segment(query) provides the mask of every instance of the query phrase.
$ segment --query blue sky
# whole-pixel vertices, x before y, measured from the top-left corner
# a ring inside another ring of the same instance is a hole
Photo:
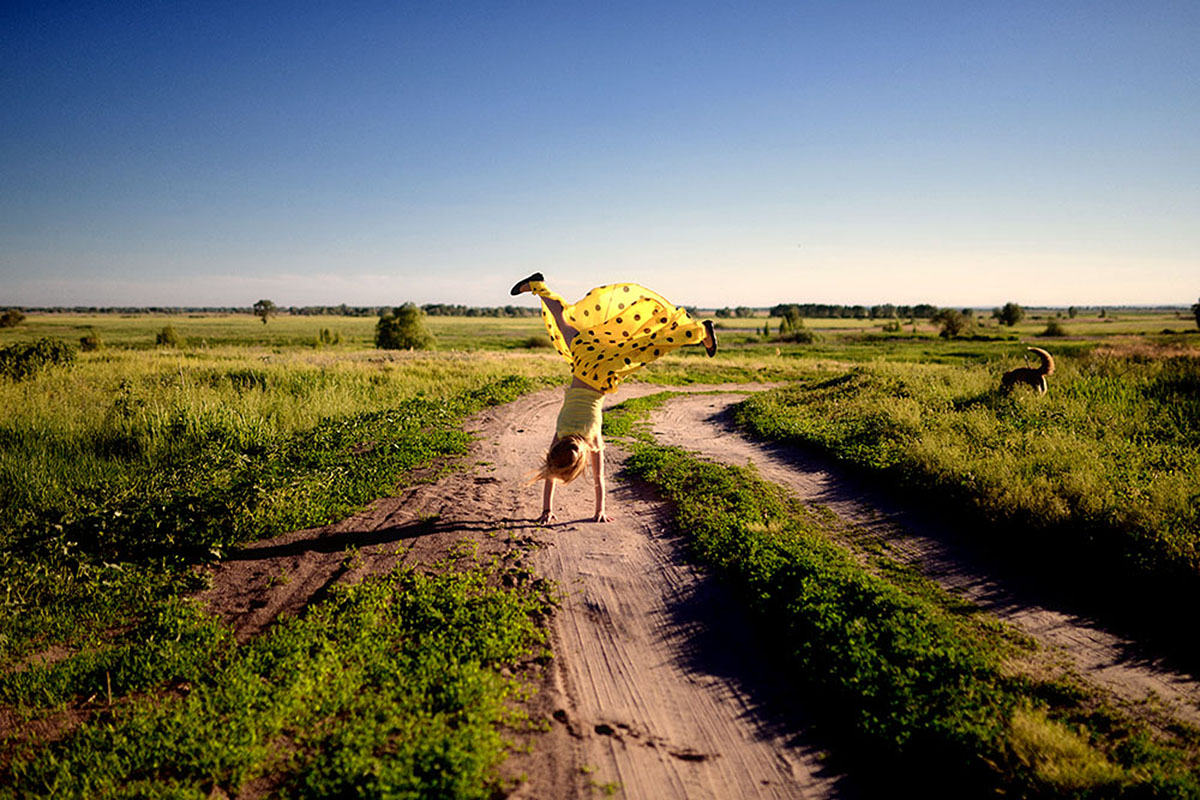
[[[1200,294],[1200,8],[1197,2],[610,2],[213,2],[8,2],[0,10],[0,305],[248,305],[263,296],[283,305],[454,302],[503,305],[514,280],[539,269],[567,296],[619,279],[641,282],[682,303],[711,306],[789,302],[974,304],[1191,304]]]

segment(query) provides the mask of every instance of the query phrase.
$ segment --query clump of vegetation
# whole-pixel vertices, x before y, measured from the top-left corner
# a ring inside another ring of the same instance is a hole
[[[553,344],[549,338],[543,334],[536,334],[528,337],[522,341],[521,346],[527,349],[543,349],[552,348]]]
[[[425,312],[410,301],[381,316],[376,327],[375,345],[381,349],[406,349],[421,350],[433,348],[434,339],[425,322]]]
[[[0,349],[0,376],[19,381],[29,378],[42,370],[56,366],[69,365],[74,362],[76,354],[71,346],[60,340],[52,338],[43,338],[31,343],[16,343]]]
[[[1063,337],[1067,335],[1067,329],[1056,319],[1052,319],[1048,321],[1045,329],[1038,335],[1042,337]]]
[[[0,317],[0,328],[15,327],[20,324],[25,320],[25,316],[23,312],[18,309],[12,308],[4,312]]]
[[[261,299],[254,304],[253,309],[254,314],[259,317],[264,325],[268,322],[269,318],[277,313],[278,310],[275,303],[268,299]]]
[[[318,346],[331,346],[340,344],[342,340],[341,332],[333,331],[327,328],[321,328],[317,340]]]
[[[1192,305],[1191,310],[1194,317],[1196,323],[1199,328],[1200,326],[1200,301],[1196,302],[1198,303]]]
[[[1003,307],[994,309],[992,316],[998,320],[1002,324],[1010,327],[1014,326],[1024,318],[1025,312],[1023,308],[1018,304],[1014,302],[1007,302]]]
[[[932,316],[931,321],[940,326],[939,337],[948,339],[968,334],[972,330],[973,318],[953,308],[942,308]]]
[[[80,338],[80,350],[87,352],[96,351],[103,348],[103,341],[99,332],[90,327],[88,333]]]
[[[793,305],[784,309],[778,328],[776,339],[782,342],[790,342],[804,344],[811,344],[817,340],[816,334],[805,327],[803,319],[798,308]]]
[[[171,347],[177,347],[181,346],[182,340],[172,325],[168,324],[160,331],[155,335],[155,343],[158,346]]]

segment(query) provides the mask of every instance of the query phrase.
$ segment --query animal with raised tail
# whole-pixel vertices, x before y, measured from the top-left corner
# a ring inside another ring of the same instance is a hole
[[[1055,363],[1051,354],[1041,348],[1029,347],[1027,349],[1038,355],[1041,360],[1040,367],[1023,367],[1014,369],[1007,372],[1002,376],[1001,390],[1008,393],[1018,384],[1025,384],[1034,389],[1037,393],[1042,394],[1048,390],[1046,376],[1053,374],[1055,367]]]

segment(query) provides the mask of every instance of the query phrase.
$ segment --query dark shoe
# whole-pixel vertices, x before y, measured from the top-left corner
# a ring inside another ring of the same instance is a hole
[[[511,290],[510,294],[514,296],[518,295],[526,291],[529,291],[528,284],[534,281],[544,281],[544,277],[541,272],[536,272],[514,285]]]
[[[710,357],[714,356],[717,351],[717,339],[713,324],[710,320],[705,320],[704,325],[707,334],[707,338],[711,339],[711,346],[705,341],[705,348],[708,356]]]

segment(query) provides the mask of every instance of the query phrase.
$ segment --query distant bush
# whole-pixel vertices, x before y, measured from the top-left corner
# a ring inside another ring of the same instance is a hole
[[[103,346],[103,342],[99,333],[94,329],[89,329],[88,334],[80,338],[80,349],[83,351],[93,351],[100,350]]]
[[[1200,302],[1196,302],[1198,303],[1192,305],[1191,310],[1194,316],[1197,326],[1200,327]]]
[[[166,325],[160,332],[156,334],[156,345],[160,346],[175,347],[179,347],[182,341],[181,337],[179,337],[172,325]]]
[[[521,346],[528,349],[537,349],[554,347],[552,343],[548,337],[544,335],[532,335],[522,341]]]
[[[1052,319],[1048,323],[1043,332],[1039,335],[1043,337],[1060,337],[1068,335],[1065,327],[1056,320]]]
[[[779,335],[777,341],[804,344],[812,344],[819,340],[816,333],[808,329],[802,327]]]
[[[409,302],[380,317],[376,327],[375,345],[381,349],[431,349],[434,344],[434,339],[425,322],[425,312],[414,304]]]
[[[321,328],[317,340],[318,346],[329,345],[336,345],[341,343],[342,339],[340,332],[332,331],[327,328]]]
[[[997,319],[1003,324],[1010,327],[1014,326],[1024,318],[1025,314],[1024,310],[1019,304],[1012,302],[1008,302],[1001,308],[994,309],[992,316]]]
[[[955,309],[949,308],[942,308],[930,320],[942,326],[938,336],[948,339],[957,337],[969,333],[972,327],[972,318]]]
[[[35,342],[17,343],[0,349],[0,375],[15,380],[22,380],[31,376],[42,369],[54,366],[71,364],[75,358],[75,352],[72,347],[58,339],[44,338]]]
[[[9,309],[0,316],[0,328],[9,327],[15,327],[25,320],[25,316],[19,309]]]

